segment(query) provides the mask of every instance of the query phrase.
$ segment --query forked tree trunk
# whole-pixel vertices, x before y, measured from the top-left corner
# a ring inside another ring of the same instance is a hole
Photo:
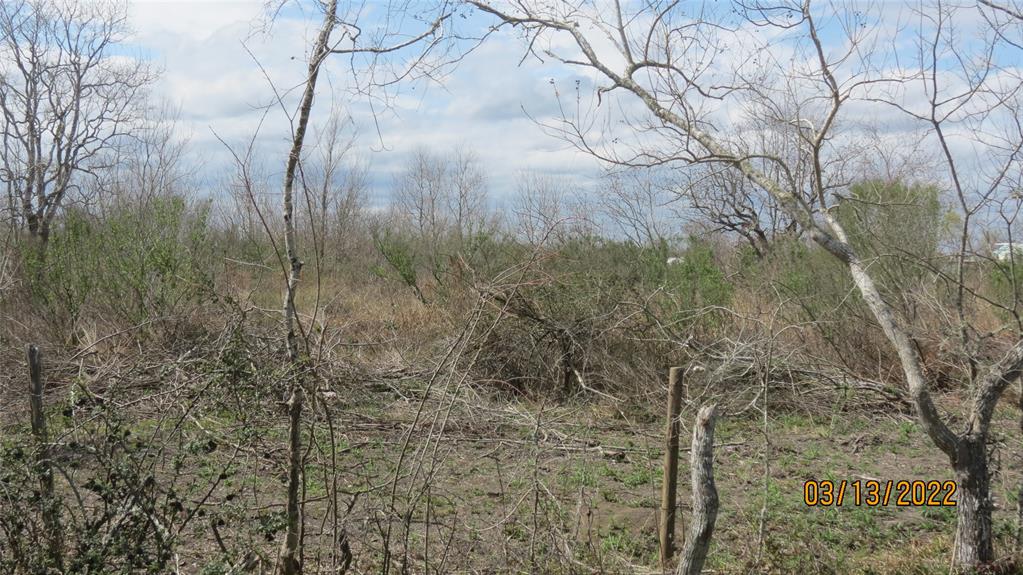
[[[957,504],[957,523],[953,556],[953,562],[962,572],[991,563],[994,559],[992,528],[992,504],[990,496],[990,476],[984,437],[971,434],[961,438],[957,452],[957,459],[953,463],[954,475],[957,486],[956,498]]]
[[[511,9],[487,0],[466,0],[483,12],[497,17],[505,23],[538,34],[545,31],[568,34],[582,55],[571,63],[588,66],[611,81],[611,88],[627,90],[637,96],[658,120],[684,134],[704,158],[736,169],[775,200],[778,208],[819,245],[843,262],[872,315],[897,353],[918,420],[933,443],[950,458],[959,487],[957,540],[953,560],[953,569],[975,571],[993,558],[991,531],[990,479],[984,443],[996,403],[1008,385],[1023,376],[1023,338],[979,379],[971,408],[969,431],[961,435],[951,430],[931,397],[929,385],[910,327],[885,300],[872,277],[869,262],[861,261],[836,216],[826,207],[827,190],[821,153],[843,103],[848,101],[852,89],[836,80],[808,2],[803,3],[802,13],[820,65],[819,71],[828,89],[831,105],[819,128],[810,127],[809,150],[813,163],[811,186],[820,205],[812,205],[788,182],[761,168],[760,161],[765,158],[734,149],[726,136],[721,138],[685,112],[689,95],[646,85],[637,73],[643,66],[632,60],[627,31],[617,2],[624,68],[602,57],[591,42],[586,29],[543,3],[535,8],[526,3],[512,3]],[[678,108],[665,102],[683,102]],[[674,162],[678,157],[661,157]],[[663,98],[666,92],[675,98]]]

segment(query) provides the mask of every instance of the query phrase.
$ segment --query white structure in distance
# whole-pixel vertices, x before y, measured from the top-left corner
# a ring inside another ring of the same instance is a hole
[[[1023,244],[1015,243],[996,243],[992,251],[992,255],[998,262],[1007,262],[1011,260],[1018,260],[1023,262]]]

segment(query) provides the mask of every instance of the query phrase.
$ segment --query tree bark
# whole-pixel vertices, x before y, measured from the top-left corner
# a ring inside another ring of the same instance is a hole
[[[984,434],[971,434],[961,438],[958,447],[956,459],[953,463],[954,475],[957,485],[957,522],[953,558],[953,564],[962,572],[970,572],[992,562],[994,558],[992,528],[992,512],[993,506],[990,496],[990,476]]]
[[[1017,555],[1023,550],[1023,478],[1021,478],[1017,484],[1017,508],[1016,529],[1014,545],[1014,550]],[[1020,418],[1018,421],[1018,429],[1023,435],[1023,383],[1021,383],[1018,397],[1017,398],[1017,407],[1020,412]],[[1017,457],[1023,458],[1023,454],[1017,453]]]
[[[302,512],[300,498],[303,475],[303,466],[301,446],[301,418],[304,401],[304,391],[300,383],[292,385],[291,396],[288,401],[289,421],[289,468],[287,513],[287,528],[280,559],[279,571],[284,575],[295,575],[302,572],[300,543],[302,539]]]
[[[676,575],[698,575],[703,569],[715,525],[719,502],[713,474],[713,440],[714,428],[717,412],[717,404],[711,404],[701,408],[694,423],[691,457],[691,472],[693,507],[692,529],[686,539],[681,562]]]

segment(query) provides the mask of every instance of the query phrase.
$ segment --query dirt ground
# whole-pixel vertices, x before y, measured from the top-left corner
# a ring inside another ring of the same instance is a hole
[[[657,531],[664,429],[660,388],[624,401],[590,396],[543,403],[481,393],[477,387],[456,382],[429,383],[422,376],[397,374],[386,380],[361,381],[356,377],[325,380],[317,396],[316,417],[307,428],[305,567],[317,573],[337,559],[346,540],[353,556],[352,573],[380,573],[383,562],[412,573],[659,573]],[[950,480],[950,467],[909,416],[895,411],[853,411],[818,401],[804,405],[789,401],[781,408],[727,415],[718,421],[714,464],[721,506],[706,572],[715,573],[947,573],[956,511],[947,507],[858,507],[848,501],[841,507],[807,507],[803,500],[803,484],[811,480]],[[286,471],[285,417],[276,398],[230,379],[214,378],[201,385],[180,374],[154,372],[108,381],[57,374],[47,400],[52,430],[68,461],[110,432],[109,412],[143,444],[163,445],[142,455],[160,485],[170,485],[185,506],[166,520],[183,525],[170,563],[178,573],[268,572],[282,537]],[[1016,530],[1016,500],[1022,456],[1017,409],[1003,401],[993,426],[995,529],[999,557],[1010,557]],[[8,378],[2,420],[5,443],[27,434],[26,396],[15,389],[18,379]],[[683,453],[680,468],[680,530],[689,518],[688,451]],[[940,403],[951,410],[961,403],[956,395],[945,395]],[[684,405],[684,428],[698,407],[695,402]],[[81,481],[91,472],[87,464],[72,476]],[[202,510],[185,521],[190,509]]]

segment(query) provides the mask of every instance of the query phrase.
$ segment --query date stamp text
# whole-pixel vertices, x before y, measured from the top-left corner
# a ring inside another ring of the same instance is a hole
[[[857,506],[877,507],[890,505],[908,507],[955,507],[957,486],[956,481],[889,480],[885,481],[873,480],[827,480],[815,481],[811,480],[804,483],[803,490],[804,504],[808,506],[821,507],[841,506],[847,503]]]

